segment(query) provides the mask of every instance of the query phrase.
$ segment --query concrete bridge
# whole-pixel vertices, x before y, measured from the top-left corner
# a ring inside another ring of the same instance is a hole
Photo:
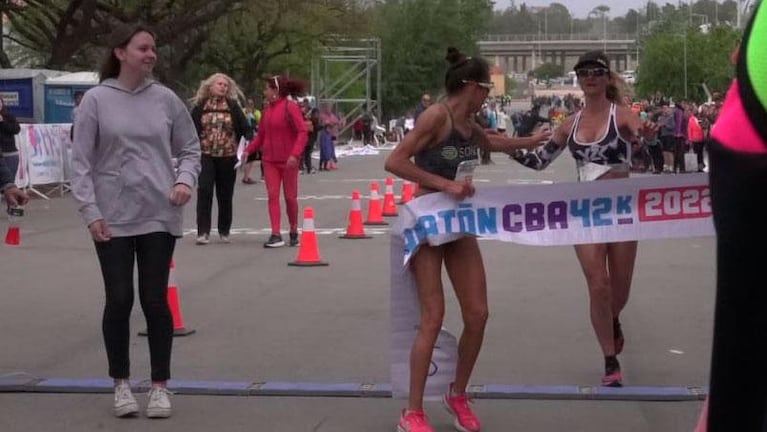
[[[529,35],[525,34],[515,35],[506,35],[496,34],[486,36],[479,42],[480,54],[494,64],[501,67],[506,74],[517,73],[526,73],[545,63],[563,64],[565,72],[571,70],[577,61],[578,57],[587,51],[604,49],[611,61],[611,69],[616,71],[635,70],[638,64],[638,47],[635,35],[623,34],[567,34]]]

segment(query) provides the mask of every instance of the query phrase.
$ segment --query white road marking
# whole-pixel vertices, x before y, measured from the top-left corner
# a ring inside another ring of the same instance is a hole
[[[234,228],[230,230],[230,235],[267,235],[271,234],[271,228]],[[342,235],[346,233],[346,228],[316,228],[315,233],[319,235]],[[390,228],[386,227],[365,227],[365,233],[369,235],[388,235],[390,232]],[[183,232],[184,236],[191,235],[196,235],[196,229],[185,229]],[[212,233],[217,233],[217,229],[212,229]],[[284,231],[283,234],[287,235],[288,231]]]

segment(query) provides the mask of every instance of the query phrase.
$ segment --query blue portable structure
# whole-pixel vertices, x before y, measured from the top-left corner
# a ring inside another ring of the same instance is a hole
[[[65,74],[68,72],[43,69],[21,69],[0,69],[0,96],[9,112],[16,116],[20,122],[33,123],[42,123],[44,118],[44,86],[47,79]]]
[[[98,73],[94,72],[76,72],[47,79],[45,83],[45,114],[44,119],[45,123],[70,123],[72,120],[72,113],[75,103],[75,94],[78,92],[84,92],[98,84]]]

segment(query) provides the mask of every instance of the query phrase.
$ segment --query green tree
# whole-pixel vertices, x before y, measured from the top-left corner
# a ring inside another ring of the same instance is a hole
[[[239,14],[230,14],[217,22],[210,35],[201,47],[198,67],[186,74],[186,82],[194,82],[216,71],[226,72],[236,80],[246,94],[258,93],[262,87],[260,79],[269,74],[281,74],[296,75],[308,80],[311,62],[317,44],[330,44],[342,33],[353,37],[353,28],[366,28],[363,15],[345,0],[331,0],[320,2],[309,0],[296,0],[275,2],[270,0],[252,0]]]
[[[199,49],[202,42],[206,39],[209,24],[228,13],[237,13],[240,1],[232,0],[25,0],[22,6],[12,9],[8,16],[12,28],[3,37],[18,48],[18,58],[33,66],[66,70],[90,68],[97,64],[106,46],[106,37],[117,24],[140,20],[152,27],[157,35],[157,45],[161,54],[155,72],[165,82],[173,85],[176,77],[183,71]]]
[[[685,82],[684,78],[685,58],[687,63],[687,91],[688,99],[699,102],[705,100],[706,96],[701,84],[705,83],[711,91],[725,91],[734,75],[729,60],[729,55],[738,43],[739,32],[728,27],[719,26],[706,35],[694,28],[687,29],[686,33],[660,32],[653,34],[646,42],[639,70],[637,89],[639,96],[649,96],[658,90],[680,101],[685,95]],[[684,42],[683,38],[687,39],[687,56],[684,55]]]
[[[564,73],[564,67],[561,65],[553,64],[549,63],[545,63],[536,68],[533,72],[533,76],[538,79],[546,81],[557,77],[561,77]]]
[[[468,55],[476,55],[478,50],[476,43],[485,32],[492,13],[492,2],[488,0],[387,0],[379,8],[374,32],[380,37],[383,50],[384,89],[383,108],[388,116],[400,114],[414,107],[420,95],[425,91],[436,92],[441,89],[446,68],[445,55],[447,47],[452,46],[459,48]]]

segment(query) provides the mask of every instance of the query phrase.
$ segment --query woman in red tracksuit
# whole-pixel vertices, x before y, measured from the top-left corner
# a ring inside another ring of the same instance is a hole
[[[257,135],[246,148],[247,155],[261,149],[265,183],[267,188],[269,213],[272,233],[264,247],[272,248],[284,246],[280,228],[280,210],[279,195],[281,184],[284,189],[287,213],[290,226],[290,246],[298,246],[298,203],[297,199],[298,189],[298,175],[299,161],[307,143],[308,137],[301,110],[297,103],[287,97],[290,96],[294,98],[303,95],[305,86],[301,81],[291,80],[281,76],[275,76],[266,80],[264,90],[264,98],[266,105]]]

